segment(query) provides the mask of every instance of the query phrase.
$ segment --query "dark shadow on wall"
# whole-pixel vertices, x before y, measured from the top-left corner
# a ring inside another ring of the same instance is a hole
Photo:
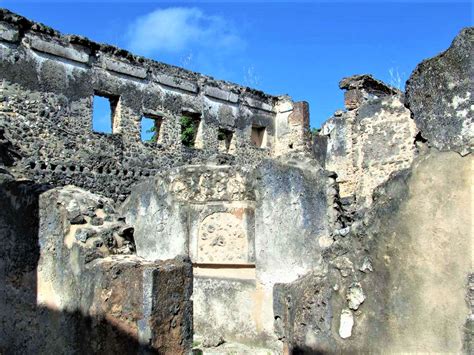
[[[113,325],[104,318],[85,316],[78,312],[61,312],[42,307],[32,307],[31,310],[24,310],[7,319],[3,319],[1,323],[5,321],[10,322],[10,329],[4,329],[0,346],[0,353],[5,355],[16,354],[127,354],[144,354],[149,355],[160,354],[160,352],[143,345],[133,336]],[[19,303],[8,305],[8,307],[17,307]]]
[[[300,347],[299,346],[294,348],[290,351],[291,355],[328,355],[331,353],[329,352],[317,350],[312,350],[308,348]]]
[[[37,305],[37,269],[40,256],[39,235],[39,195],[50,189],[50,185],[36,184],[30,181],[18,181],[13,179],[6,169],[0,168],[0,354],[131,354],[135,353],[146,354],[157,354],[158,352],[140,344],[135,336],[113,324],[101,315],[96,316],[84,315],[77,311],[58,311]]]

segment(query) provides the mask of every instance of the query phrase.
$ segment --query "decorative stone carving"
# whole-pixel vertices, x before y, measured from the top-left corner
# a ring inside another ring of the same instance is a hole
[[[242,225],[242,220],[230,213],[224,212],[216,212],[205,217],[201,223],[199,228],[198,247],[198,262],[203,263],[227,263],[232,264],[247,263],[248,253],[248,242],[247,235]]]
[[[190,168],[189,172],[181,173],[172,181],[170,189],[178,200],[185,201],[195,201],[199,202],[214,201],[234,201],[253,200],[253,192],[247,185],[247,181],[242,174],[234,171],[221,169],[217,170],[212,170],[194,171]]]

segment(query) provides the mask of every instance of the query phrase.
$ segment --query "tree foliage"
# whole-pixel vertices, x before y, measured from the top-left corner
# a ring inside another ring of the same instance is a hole
[[[317,135],[318,135],[319,131],[320,133],[320,128],[312,127],[311,129],[311,133],[313,137]]]
[[[151,137],[148,141],[151,142],[156,143],[158,140],[158,133],[156,125],[154,124],[151,128],[146,131],[146,133],[153,133]]]
[[[184,145],[188,147],[194,147],[194,143],[197,132],[197,127],[196,120],[191,117],[187,116],[182,116],[180,120],[181,128],[181,140],[183,144]]]

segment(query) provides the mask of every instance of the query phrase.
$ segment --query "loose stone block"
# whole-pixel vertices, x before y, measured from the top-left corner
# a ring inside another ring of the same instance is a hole
[[[340,319],[339,334],[341,338],[345,339],[350,337],[352,334],[352,328],[354,324],[354,320],[353,316],[352,311],[348,309],[345,309],[341,311]]]
[[[10,29],[16,29],[25,36],[18,46],[11,46],[3,39],[0,67],[3,103],[0,112],[9,116],[16,112],[20,113],[13,119],[8,119],[9,138],[27,160],[26,164],[20,164],[26,177],[60,186],[64,181],[122,201],[128,196],[132,184],[163,169],[169,169],[187,162],[202,164],[222,157],[254,166],[273,154],[274,141],[278,139],[275,135],[273,112],[253,110],[239,101],[239,93],[251,91],[238,85],[213,79],[204,75],[132,55],[126,51],[73,35],[65,35],[12,13],[5,9],[0,9],[0,23]],[[91,122],[95,110],[92,99],[94,95],[106,97],[111,105],[110,124],[113,134],[103,135],[94,132]],[[181,117],[188,114],[199,121],[193,148],[183,146],[181,138]],[[267,128],[268,138],[265,152],[252,145],[250,135],[244,131],[254,123]],[[157,141],[148,141],[142,131],[141,116],[147,115],[161,122]],[[273,102],[273,96],[255,91],[255,99],[262,102]],[[223,148],[220,136],[223,129],[232,136]],[[102,159],[90,152],[100,150],[108,159]],[[206,89],[208,94],[224,99],[217,102],[205,94]],[[38,131],[45,132],[46,136],[39,136]],[[2,31],[6,37],[11,32]],[[202,87],[203,95],[197,95]],[[121,75],[106,75],[114,72]],[[73,65],[77,63],[90,65]]]

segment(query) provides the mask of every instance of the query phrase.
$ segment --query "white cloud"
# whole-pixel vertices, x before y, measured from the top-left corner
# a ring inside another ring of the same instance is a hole
[[[209,15],[197,8],[183,7],[172,7],[170,8],[156,10],[146,15],[137,18],[129,28],[127,36],[128,42],[128,46],[131,50],[144,55],[149,55],[160,52],[173,53],[179,53],[195,48],[200,49],[213,48],[217,50],[225,51],[243,48],[244,42],[238,35],[229,22],[222,17]]]

